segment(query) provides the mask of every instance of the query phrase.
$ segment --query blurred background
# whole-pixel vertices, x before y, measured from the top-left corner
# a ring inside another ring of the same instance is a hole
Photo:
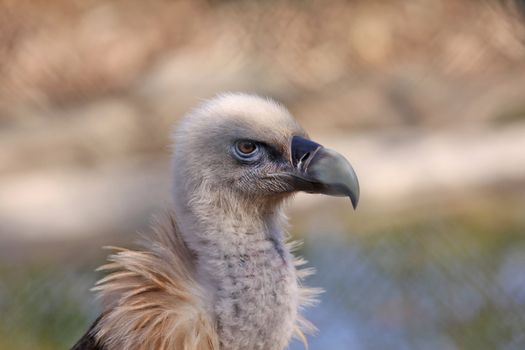
[[[299,195],[290,208],[293,236],[305,242],[301,252],[318,271],[307,284],[325,288],[321,304],[307,312],[321,332],[310,340],[310,349],[399,350],[525,349],[525,32],[523,3],[507,1],[440,0],[380,1],[258,1],[254,0],[196,1],[0,0],[0,349],[68,349],[98,314],[98,305],[89,289],[100,275],[93,270],[104,262],[103,244],[133,246],[139,231],[146,232],[151,215],[170,205],[169,135],[176,121],[195,104],[222,91],[245,91],[271,96],[285,103],[314,139],[347,155],[360,177],[362,189],[360,208],[354,213],[347,199]],[[293,342],[291,350],[303,349],[301,343]]]

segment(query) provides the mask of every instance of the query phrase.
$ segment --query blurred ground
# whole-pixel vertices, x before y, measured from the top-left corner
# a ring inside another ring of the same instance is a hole
[[[151,214],[169,205],[169,151],[171,126],[196,103],[221,91],[246,91],[272,96],[283,102],[316,140],[349,156],[362,183],[362,202],[355,214],[344,200],[300,195],[291,207],[294,235],[306,239],[304,253],[320,271],[311,283],[328,289],[321,305],[310,312],[322,332],[312,340],[312,349],[524,349],[525,341],[523,313],[525,305],[525,31],[517,3],[501,1],[265,1],[69,1],[0,1],[0,274],[0,328],[0,349],[66,349],[96,315],[96,304],[88,290],[97,276],[91,271],[105,259],[99,247],[105,244],[132,244],[135,231],[145,229]]]

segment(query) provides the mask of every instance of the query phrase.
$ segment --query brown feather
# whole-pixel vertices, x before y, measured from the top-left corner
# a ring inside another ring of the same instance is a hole
[[[100,280],[95,288],[104,306],[104,313],[94,330],[97,340],[109,349],[150,349],[219,350],[219,343],[214,323],[203,304],[204,292],[193,277],[194,269],[194,257],[177,233],[175,222],[169,213],[157,219],[153,226],[153,235],[144,238],[144,251],[136,251],[119,248],[114,249],[115,253],[109,256],[110,263],[102,266],[101,270],[110,272],[107,276]]]

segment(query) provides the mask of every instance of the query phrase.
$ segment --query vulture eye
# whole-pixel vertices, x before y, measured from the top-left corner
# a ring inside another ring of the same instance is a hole
[[[252,142],[246,141],[242,141],[237,144],[237,148],[239,152],[243,155],[249,155],[253,153],[257,148],[256,144]]]
[[[234,146],[235,155],[241,160],[246,161],[250,161],[254,160],[257,156],[259,149],[257,143],[250,141],[243,140],[236,142]]]

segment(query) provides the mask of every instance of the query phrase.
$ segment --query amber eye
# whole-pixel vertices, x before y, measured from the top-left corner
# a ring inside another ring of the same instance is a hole
[[[262,154],[262,147],[256,142],[248,140],[239,140],[233,144],[233,154],[237,159],[243,163],[252,163],[258,160]]]
[[[247,141],[241,141],[237,143],[237,148],[240,154],[244,156],[248,156],[255,152],[257,148],[257,146],[255,143]]]

